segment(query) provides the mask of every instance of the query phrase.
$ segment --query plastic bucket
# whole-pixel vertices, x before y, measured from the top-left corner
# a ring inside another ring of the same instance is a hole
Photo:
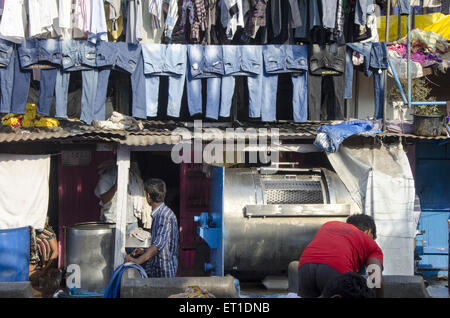
[[[8,229],[0,230],[0,282],[10,282],[29,281],[29,265],[30,243],[30,232],[29,227],[22,227],[20,228]]]
[[[415,135],[424,136],[437,136],[441,135],[441,128],[443,125],[443,115],[418,115],[414,114],[414,123],[413,121],[414,133]]]

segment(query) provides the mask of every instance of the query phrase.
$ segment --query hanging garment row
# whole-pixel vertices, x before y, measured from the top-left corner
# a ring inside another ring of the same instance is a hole
[[[93,43],[100,41],[124,41],[135,44],[141,43],[220,44],[294,44],[298,42],[315,43],[321,44],[335,42],[339,43],[354,42],[370,38],[377,29],[371,18],[378,7],[374,2],[379,3],[384,10],[385,1],[362,0],[164,0],[0,0],[0,6],[4,6],[0,25],[0,38],[20,44],[26,38],[49,38],[71,40],[87,40]],[[409,6],[409,1],[399,1],[403,8],[405,2]]]
[[[0,79],[1,88],[0,113],[24,114],[33,69],[40,69],[40,84],[37,113],[49,117],[53,94],[55,98],[55,118],[67,118],[67,101],[70,72],[81,71],[82,77],[81,120],[89,125],[94,120],[105,120],[105,106],[109,77],[112,70],[124,72],[130,75],[132,95],[132,117],[144,119],[157,116],[158,110],[160,76],[168,76],[168,93],[167,116],[179,117],[183,94],[186,86],[187,104],[191,116],[202,114],[203,106],[202,92],[206,92],[206,118],[215,119],[229,116],[235,89],[235,76],[247,76],[249,117],[268,122],[276,120],[278,74],[289,74],[292,81],[292,94],[293,118],[295,122],[304,122],[308,120],[320,120],[323,97],[322,87],[331,88],[331,115],[326,119],[344,119],[344,98],[351,98],[353,65],[362,65],[367,76],[375,73],[375,119],[382,116],[384,85],[383,73],[387,68],[387,52],[385,43],[371,42],[340,45],[336,43],[323,45],[220,45],[140,44],[100,41],[95,44],[85,41],[28,38],[19,45],[0,39]],[[364,62],[357,64],[359,53]],[[205,82],[208,89],[201,90]]]

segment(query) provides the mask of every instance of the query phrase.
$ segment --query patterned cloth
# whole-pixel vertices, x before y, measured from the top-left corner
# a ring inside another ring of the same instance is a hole
[[[169,296],[169,298],[215,298],[215,296],[207,291],[207,290],[199,286],[188,286],[185,291],[184,293],[177,294]]]
[[[162,202],[152,213],[153,221],[151,231],[151,245],[157,246],[158,253],[147,261],[144,266],[149,277],[175,277],[176,275],[178,264],[178,225],[176,217],[172,210],[163,203]]]
[[[45,229],[41,231],[32,229],[31,227],[30,231],[31,235],[30,244],[30,264],[36,265],[40,265],[42,266],[46,264],[50,259],[52,252],[50,245],[50,240],[57,237],[52,228],[46,223]]]
[[[194,1],[195,7],[195,11],[196,15],[191,30],[191,37],[192,41],[197,42],[197,43],[201,41],[200,32],[201,31],[205,31],[207,27],[207,13],[206,9],[205,0],[196,0]]]

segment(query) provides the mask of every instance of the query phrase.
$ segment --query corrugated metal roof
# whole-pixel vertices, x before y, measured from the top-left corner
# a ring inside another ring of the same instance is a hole
[[[200,127],[193,122],[157,121],[143,121],[144,130],[138,131],[113,130],[97,129],[91,126],[84,125],[79,122],[68,122],[61,127],[24,129],[5,127],[0,127],[0,143],[24,143],[40,141],[90,141],[113,142],[130,146],[146,146],[167,144],[168,145],[176,144],[183,140],[192,140],[197,132],[201,132],[201,140],[210,141],[217,138],[224,139],[228,137],[237,138],[252,138],[265,137],[269,138],[274,134],[274,129],[278,129],[279,140],[288,140],[315,139],[319,126],[337,122],[311,122],[303,123],[281,122],[273,123],[251,122],[201,122],[201,129],[194,129]],[[434,140],[450,139],[448,136],[427,137],[410,134],[404,134],[387,131],[376,136],[383,137],[401,137],[413,139]]]

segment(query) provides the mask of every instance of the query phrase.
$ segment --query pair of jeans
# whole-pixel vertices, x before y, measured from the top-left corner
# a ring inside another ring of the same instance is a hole
[[[295,21],[295,25],[299,25],[295,29],[295,38],[307,38],[309,31],[316,26],[322,26],[322,20],[320,15],[319,6],[317,1],[301,0],[294,1],[290,1],[291,5],[291,12],[299,12],[301,15],[293,15],[291,19],[299,19]],[[292,6],[298,1],[298,9]]]
[[[201,114],[203,109],[202,96],[202,79],[207,78],[206,117],[213,119],[218,119],[220,105],[221,85],[221,78],[224,74],[222,46],[218,45],[210,45],[206,46],[200,45],[188,45],[187,82],[187,90],[188,106],[190,115]]]
[[[11,101],[13,94],[13,86],[14,80],[10,80],[14,78],[15,54],[15,47],[14,43],[6,40],[0,39],[0,99],[0,113],[7,113],[11,112]]]
[[[373,4],[373,0],[358,0],[356,1],[355,10],[355,18],[354,20],[355,24],[364,26],[367,22],[367,9],[369,5]]]
[[[308,105],[309,119],[313,121],[318,121],[322,120],[321,115],[323,101],[326,106],[326,112],[327,116],[322,116],[324,120],[340,120],[344,119],[344,97],[345,81],[344,74],[334,75],[315,75],[308,73]]]
[[[175,44],[170,45],[160,44],[142,44],[142,51],[144,66],[146,101],[146,113],[147,117],[153,117],[157,116],[159,94],[160,76],[169,76],[169,92],[167,110],[167,116],[179,117],[186,76],[187,50],[185,45]]]
[[[406,15],[410,14],[410,0],[398,0],[398,4],[400,9],[400,15]]]
[[[307,121],[308,113],[307,107],[308,103],[308,85],[307,80],[308,60],[308,46],[304,45],[265,45],[263,49],[264,69],[263,74],[261,116],[262,121],[276,121],[276,106],[278,79],[278,74],[285,73],[290,73],[292,78],[293,90],[293,116],[295,122],[303,122]]]
[[[56,39],[49,39],[27,38],[18,46],[18,51],[22,70],[30,70],[34,68],[39,68],[41,73],[40,76],[40,85],[37,112],[42,115],[49,116],[52,101],[55,89],[58,68],[61,67],[62,59],[62,54],[61,41]]]
[[[95,95],[97,91],[98,77],[98,73],[96,69],[96,45],[87,41],[61,40],[61,44],[62,58],[61,67],[57,72],[55,90],[55,117],[64,119],[67,118],[67,106],[68,90],[70,78],[70,73],[76,71],[81,71],[82,78],[81,116],[80,120],[88,124],[91,123],[94,117],[93,112],[95,99]]]
[[[225,45],[222,47],[223,53],[224,75],[222,78],[221,89],[221,96],[220,117],[229,117],[235,88],[235,76],[247,76],[248,89],[249,95],[249,116],[254,118],[261,116],[262,77],[263,61],[262,46],[246,45]]]
[[[94,114],[95,118],[104,118],[105,106],[109,75],[112,70],[122,71],[130,74],[132,93],[132,116],[139,118],[146,119],[147,115],[146,106],[146,97],[144,71],[144,66],[142,54],[142,49],[141,45],[124,42],[113,42],[99,41],[97,47],[97,52],[96,61],[98,69],[98,87],[94,110]]]
[[[364,43],[347,43],[346,60],[346,66],[345,93],[344,97],[348,99],[352,98],[353,67],[352,56],[354,51],[364,56],[364,61],[363,66],[365,75],[369,77],[373,74],[374,78],[374,96],[375,102],[374,119],[378,119],[383,118],[384,102],[384,94],[385,86],[384,73],[388,67],[386,43],[382,42],[368,42]]]

